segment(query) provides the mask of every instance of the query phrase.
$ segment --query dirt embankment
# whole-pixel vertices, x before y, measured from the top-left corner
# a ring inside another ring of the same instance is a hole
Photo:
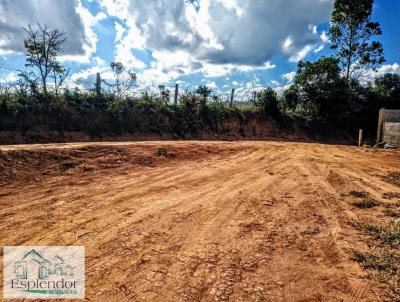
[[[182,146],[165,143],[160,144],[156,143],[150,143],[135,145],[121,145],[113,146],[106,143],[94,145],[88,143],[84,144],[77,144],[75,148],[69,148],[68,145],[53,145],[55,148],[50,145],[41,145],[36,149],[27,149],[25,145],[16,146],[12,146],[0,148],[0,185],[5,185],[14,182],[21,182],[38,181],[44,178],[54,176],[68,176],[80,174],[86,174],[110,171],[114,173],[120,171],[124,171],[131,168],[148,167],[154,168],[160,165],[174,164],[174,162],[197,160],[211,155],[226,156],[233,152],[239,152],[237,148],[227,146],[226,148],[205,145],[201,146],[188,143]]]
[[[200,128],[187,130],[182,129],[178,130],[170,127],[171,121],[156,131],[150,131],[149,128],[139,129],[135,131],[121,130],[114,132],[112,130],[70,131],[53,130],[43,126],[39,126],[31,128],[27,131],[10,131],[0,130],[0,144],[49,143],[58,143],[90,141],[94,142],[99,141],[147,141],[184,139],[189,140],[273,140],[308,142],[318,141],[353,144],[355,141],[345,130],[334,127],[329,127],[325,125],[323,131],[320,126],[305,125],[303,121],[295,120],[275,120],[272,118],[245,117],[241,118],[236,117],[210,125],[197,126]]]
[[[360,225],[383,225],[368,230],[383,230],[396,208],[400,189],[395,183],[400,167],[399,154],[384,151],[331,145],[272,142],[144,142],[136,143],[43,145],[2,147],[1,159],[4,171],[8,171],[0,188],[0,236],[2,245],[83,245],[86,249],[86,299],[92,301],[272,301],[276,302],[299,301],[397,301],[393,278],[396,266],[392,265],[383,279],[373,273],[375,269],[368,266],[374,258],[364,257],[373,246],[370,242],[390,244],[382,247],[396,253],[396,228],[392,228],[388,236],[369,234]],[[378,202],[367,201],[366,196]]]

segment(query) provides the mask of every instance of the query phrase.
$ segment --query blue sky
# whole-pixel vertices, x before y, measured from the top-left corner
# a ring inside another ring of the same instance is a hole
[[[290,85],[299,59],[314,60],[331,54],[327,34],[333,0],[200,0],[194,5],[187,0],[149,0],[145,1],[129,0],[1,0],[0,8],[0,83],[16,81],[16,70],[24,68],[23,42],[24,34],[22,27],[40,22],[65,31],[68,39],[61,60],[71,71],[67,86],[91,87],[97,71],[101,73],[104,79],[111,81],[113,77],[108,64],[113,61],[119,61],[138,75],[138,90],[157,89],[158,85],[172,86],[176,83],[189,90],[198,85],[206,84],[220,93],[235,88],[243,96],[268,86],[281,90]],[[380,22],[383,30],[383,36],[379,38],[384,45],[386,62],[377,72],[367,72],[364,80],[372,80],[375,76],[388,72],[400,72],[400,0],[375,0],[373,20]]]

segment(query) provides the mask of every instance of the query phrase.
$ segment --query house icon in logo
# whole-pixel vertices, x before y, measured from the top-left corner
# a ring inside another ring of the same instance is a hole
[[[32,249],[22,257],[22,259],[15,262],[14,265],[14,273],[18,279],[47,279],[50,275],[69,276],[74,276],[74,272],[75,268],[65,263],[64,259],[56,254],[50,261],[46,259],[39,253],[36,250]]]

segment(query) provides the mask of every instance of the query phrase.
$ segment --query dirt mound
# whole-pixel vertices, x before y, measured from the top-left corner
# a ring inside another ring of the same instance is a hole
[[[21,181],[37,181],[43,177],[50,176],[67,175],[85,173],[91,173],[113,169],[115,170],[136,167],[146,167],[153,168],[161,164],[165,164],[169,162],[187,160],[192,160],[207,156],[211,154],[218,154],[234,152],[238,148],[228,148],[223,150],[219,147],[213,146],[204,146],[191,148],[190,144],[182,147],[169,145],[158,146],[157,144],[149,144],[145,146],[108,146],[94,145],[75,148],[51,148],[31,150],[14,150],[0,151],[0,185],[4,185],[16,180]]]

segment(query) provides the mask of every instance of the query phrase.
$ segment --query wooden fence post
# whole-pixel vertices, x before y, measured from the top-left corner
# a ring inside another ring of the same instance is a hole
[[[179,88],[179,84],[176,84],[175,87],[175,91],[174,104],[177,105],[178,99]]]
[[[379,144],[381,142],[382,138],[382,132],[384,120],[385,112],[385,108],[381,108],[383,109],[380,109],[379,114],[378,124],[377,133],[377,137],[376,144]]]
[[[96,94],[99,96],[101,93],[101,77],[100,73],[97,73],[96,76],[96,87],[95,85]]]
[[[363,129],[359,129],[359,133],[358,146],[361,147],[363,138]]]
[[[231,92],[230,102],[229,107],[232,107],[233,105],[234,95],[235,89],[233,88]]]

